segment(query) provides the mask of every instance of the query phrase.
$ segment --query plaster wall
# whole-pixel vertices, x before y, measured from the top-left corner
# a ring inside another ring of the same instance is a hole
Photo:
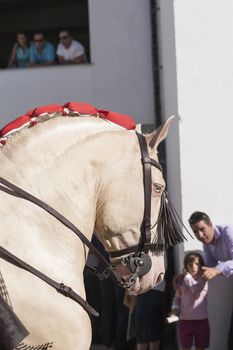
[[[171,197],[179,209],[184,223],[188,226],[188,218],[193,211],[200,210],[208,213],[212,219],[213,223],[220,224],[233,223],[233,181],[232,131],[233,125],[233,101],[232,96],[233,80],[233,3],[229,0],[222,2],[215,0],[173,0],[161,0],[160,5],[160,21],[161,59],[163,67],[161,74],[163,90],[163,115],[164,119],[170,114],[177,113],[177,120],[171,130],[171,136],[167,142],[167,153],[168,187]],[[220,277],[209,283],[209,315],[211,330],[211,350],[227,350],[227,337],[229,321],[232,305],[233,279]],[[183,247],[177,248],[177,271],[181,269],[184,252],[191,250],[202,250],[202,245],[195,239],[188,238]]]
[[[135,118],[137,122],[155,123],[153,92],[150,23],[150,12],[149,1],[133,0],[97,0],[89,0],[90,45],[91,57],[91,64],[62,67],[60,66],[19,69],[5,69],[0,71],[0,100],[1,104],[0,123],[0,128],[7,122],[24,113],[29,109],[42,105],[53,103],[63,103],[69,101],[85,101],[92,104],[101,109],[108,109],[131,115]]]

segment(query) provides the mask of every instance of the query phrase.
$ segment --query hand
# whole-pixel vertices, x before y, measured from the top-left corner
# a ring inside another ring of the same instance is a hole
[[[183,280],[184,276],[184,274],[182,273],[178,275],[173,278],[173,287],[175,291],[178,289]]]
[[[179,316],[179,310],[177,309],[172,309],[170,313],[169,312],[169,317],[172,316]]]
[[[221,274],[221,272],[216,268],[207,267],[203,266],[202,269],[203,273],[202,271],[202,277],[207,280],[209,280]]]

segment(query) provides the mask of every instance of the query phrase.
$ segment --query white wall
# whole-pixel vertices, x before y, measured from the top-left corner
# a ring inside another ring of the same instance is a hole
[[[109,109],[132,115],[138,122],[142,121],[153,124],[155,120],[154,111],[152,71],[150,21],[149,1],[133,0],[89,0],[89,12],[91,51],[92,64],[79,66],[59,67],[31,68],[0,71],[0,103],[1,107],[0,118],[0,127],[10,120],[25,113],[29,109],[41,105],[52,103],[63,103],[69,101],[85,101],[92,104],[101,109]]]
[[[171,197],[180,207],[184,223],[188,226],[188,218],[193,211],[198,210],[207,212],[215,223],[233,223],[233,158],[232,154],[233,106],[232,92],[233,88],[233,4],[231,0],[225,0],[221,2],[217,0],[160,0],[160,8],[161,54],[163,68],[162,72],[164,117],[175,112],[180,118],[171,131],[171,138],[167,141],[168,163],[168,186]],[[211,328],[211,350],[227,350],[227,337],[229,318],[232,306],[233,284],[233,279],[218,278],[210,283],[209,302],[209,312]],[[185,251],[203,248],[197,240],[189,239],[184,245]],[[182,259],[180,253],[179,258],[179,266]],[[178,180],[176,172],[181,176]]]

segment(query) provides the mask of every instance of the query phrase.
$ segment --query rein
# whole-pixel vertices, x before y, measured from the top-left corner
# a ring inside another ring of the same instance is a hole
[[[148,253],[148,250],[152,248],[151,242],[151,224],[150,220],[151,210],[151,164],[155,166],[162,172],[162,168],[158,162],[150,158],[148,153],[146,140],[143,135],[136,132],[139,143],[143,168],[143,170],[144,202],[145,200],[143,221],[141,227],[141,235],[139,243],[136,247],[127,248],[118,252],[108,252],[110,257],[115,257],[137,251],[137,254],[132,256],[129,262],[129,266],[133,274],[128,281],[124,281],[121,279],[114,266],[110,265],[106,259],[102,255],[77,227],[73,224],[60,213],[41,200],[1,177],[0,178],[0,184],[1,184],[10,189],[21,197],[31,202],[45,210],[76,234],[79,238],[97,257],[106,267],[104,273],[104,277],[111,277],[112,280],[123,287],[128,288],[135,283],[135,277],[145,275],[151,268],[151,258],[146,254],[141,253]],[[89,304],[70,288],[63,283],[59,283],[44,274],[0,246],[0,257],[9,262],[33,274],[54,288],[63,295],[72,299],[77,302],[89,313],[95,316],[98,316],[98,312],[92,308]]]
[[[18,187],[0,176],[0,184],[10,189],[21,197],[31,202],[45,210],[76,234],[79,238],[97,257],[106,267],[106,269],[103,274],[105,278],[110,277],[115,282],[125,288],[130,288],[135,282],[137,277],[141,277],[148,273],[152,266],[152,262],[148,251],[163,251],[169,246],[183,241],[184,236],[180,233],[180,229],[175,216],[165,195],[162,194],[159,215],[156,224],[158,224],[158,238],[156,243],[151,242],[151,194],[152,190],[151,167],[152,165],[162,172],[162,167],[157,161],[149,157],[146,139],[142,134],[136,132],[140,148],[143,171],[144,203],[144,210],[143,219],[140,230],[141,234],[138,245],[117,251],[108,252],[109,256],[113,258],[121,257],[120,262],[124,265],[128,265],[132,275],[126,281],[121,279],[114,266],[110,264],[80,230],[60,213],[36,197]],[[0,257],[16,266],[25,270],[33,274],[54,288],[63,295],[77,302],[90,314],[98,317],[98,312],[92,308],[89,304],[70,288],[62,283],[58,283],[0,246]]]
[[[95,316],[99,316],[98,312],[93,308],[81,297],[70,288],[62,283],[59,283],[55,281],[49,277],[33,267],[20,259],[2,247],[0,245],[0,257],[12,264],[29,272],[36,276],[51,286],[63,295],[77,302],[89,313]]]
[[[0,183],[11,190],[16,193],[22,198],[26,199],[42,208],[53,216],[57,219],[63,224],[74,232],[87,247],[97,256],[99,260],[107,266],[105,274],[110,277],[115,281],[121,284],[123,283],[112,265],[110,265],[104,257],[100,253],[95,247],[83,234],[80,230],[61,214],[51,207],[42,201],[8,181],[0,176]],[[30,272],[38,277],[57,290],[57,291],[65,296],[70,298],[77,302],[89,313],[95,316],[99,315],[97,311],[93,309],[90,305],[69,287],[68,287],[63,283],[59,283],[53,280],[36,269],[23,261],[2,247],[0,245],[0,257],[9,262],[21,268]]]

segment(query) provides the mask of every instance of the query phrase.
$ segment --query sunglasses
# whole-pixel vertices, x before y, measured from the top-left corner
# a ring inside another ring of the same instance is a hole
[[[60,40],[64,40],[69,38],[69,36],[64,36],[59,38]]]

